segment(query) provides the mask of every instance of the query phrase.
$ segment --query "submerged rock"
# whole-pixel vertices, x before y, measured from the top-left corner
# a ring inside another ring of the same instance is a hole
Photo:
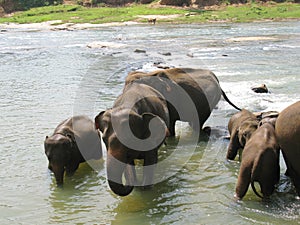
[[[261,84],[260,86],[251,87],[251,91],[252,90],[256,93],[269,93],[267,86],[265,84]]]
[[[102,42],[94,41],[96,42],[92,42],[88,44],[87,45],[88,48],[120,48],[125,46],[127,45],[113,42]]]
[[[138,53],[146,53],[146,50],[139,49],[135,49],[135,51],[133,52]]]

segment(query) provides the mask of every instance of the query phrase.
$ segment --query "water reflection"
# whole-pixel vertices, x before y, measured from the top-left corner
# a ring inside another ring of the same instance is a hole
[[[79,168],[72,177],[66,177],[64,184],[62,188],[57,187],[54,176],[52,176],[52,182],[50,186],[51,190],[49,200],[53,213],[50,214],[49,223],[58,223],[62,222],[67,223],[72,223],[78,214],[89,212],[95,208],[94,199],[99,191],[106,191],[104,187],[106,186],[105,184],[106,180],[103,175],[104,171],[103,159],[100,160],[92,160],[88,162],[93,166],[91,167],[88,163],[84,163],[80,164]]]

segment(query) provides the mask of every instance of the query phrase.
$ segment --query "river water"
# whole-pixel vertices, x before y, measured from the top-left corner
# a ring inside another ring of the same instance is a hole
[[[94,29],[70,31],[58,31],[16,28],[0,32],[0,180],[0,224],[184,224],[300,224],[300,203],[288,179],[284,176],[285,166],[281,158],[281,181],[269,202],[257,198],[250,187],[243,201],[236,202],[233,197],[239,169],[239,160],[229,162],[224,159],[229,141],[221,137],[214,136],[195,145],[188,142],[192,131],[185,123],[178,123],[176,140],[170,140],[160,150],[160,160],[167,156],[169,150],[179,148],[180,152],[174,159],[174,165],[170,165],[170,171],[175,170],[181,158],[188,154],[188,160],[182,163],[177,171],[147,191],[136,188],[129,196],[122,198],[114,195],[110,190],[106,181],[105,166],[105,159],[93,162],[93,169],[86,163],[82,164],[73,177],[66,178],[63,190],[56,187],[54,178],[47,168],[47,161],[43,147],[44,137],[52,133],[57,124],[66,118],[76,114],[86,114],[92,118],[101,111],[112,106],[114,99],[121,93],[124,79],[128,72],[138,69],[148,71],[155,69],[154,64],[211,69],[218,77],[222,88],[236,105],[254,111],[281,110],[299,99],[300,21],[287,21],[283,22],[264,22],[237,24],[163,25],[140,25],[105,27]],[[221,99],[206,124],[225,132],[229,118],[237,111]],[[264,83],[267,85],[271,93],[267,94],[257,94],[251,91],[250,87]],[[176,146],[177,140],[183,140],[186,145]],[[93,48],[98,43],[108,47]],[[141,53],[135,52],[136,49],[146,51]]]

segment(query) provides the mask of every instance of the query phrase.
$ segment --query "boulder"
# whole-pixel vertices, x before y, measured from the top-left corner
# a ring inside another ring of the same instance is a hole
[[[269,93],[267,86],[264,84],[262,84],[258,86],[251,87],[251,91],[252,90],[256,93]]]

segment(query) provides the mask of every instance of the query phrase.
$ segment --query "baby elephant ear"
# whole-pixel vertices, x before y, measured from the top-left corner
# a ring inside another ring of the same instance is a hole
[[[70,142],[72,148],[76,143],[75,136],[73,134],[69,133],[67,133],[66,136],[67,137],[70,139]]]
[[[101,112],[96,116],[94,120],[95,128],[95,129],[99,129],[102,133],[103,132],[103,128],[101,128],[101,121],[103,117],[103,114],[106,112],[104,111]]]

